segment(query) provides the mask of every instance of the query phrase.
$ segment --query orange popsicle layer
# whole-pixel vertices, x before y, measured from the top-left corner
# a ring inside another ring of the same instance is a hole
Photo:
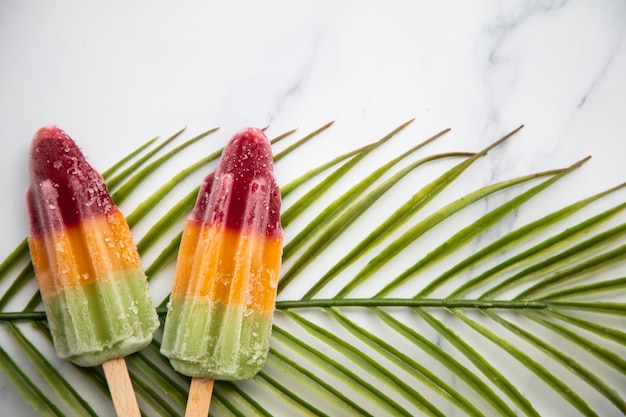
[[[31,225],[29,244],[32,260],[57,354],[81,366],[95,366],[107,360],[126,356],[144,347],[150,342],[159,322],[148,290],[147,281],[129,228],[122,214],[111,199],[103,179],[87,162],[75,143],[62,131],[54,126],[39,129],[33,141],[30,155],[31,185],[27,193],[27,200]]]
[[[35,267],[40,291],[44,297],[65,290],[69,290],[78,286],[92,284],[104,277],[129,271],[142,269],[138,253],[134,250],[132,237],[122,213],[118,210],[113,210],[105,215],[85,219],[78,225],[65,228],[55,228],[42,235],[34,235],[30,237],[29,244],[32,260]]]
[[[269,142],[261,130],[249,128],[237,133],[225,148],[216,171],[208,176],[201,187],[195,207],[185,226],[179,252],[174,282],[164,332],[161,351],[178,371],[189,376],[225,380],[247,379],[255,375],[265,362],[269,346],[279,270],[281,262],[283,236],[280,224],[280,194],[272,173],[273,163]]]
[[[199,297],[222,303],[262,312],[272,312],[275,307],[275,298],[282,251],[282,241],[280,237],[260,235],[200,224],[190,221],[185,228],[184,237],[179,250],[179,259],[172,293],[179,296]],[[195,256],[204,252],[207,256]]]

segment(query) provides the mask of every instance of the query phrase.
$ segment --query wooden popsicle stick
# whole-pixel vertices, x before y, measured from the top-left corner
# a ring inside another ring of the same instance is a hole
[[[106,361],[102,364],[107,382],[112,398],[114,407],[118,417],[142,417],[139,408],[124,358],[116,358]]]
[[[214,382],[212,379],[196,378],[192,378],[188,398],[185,414],[185,417],[208,417]]]

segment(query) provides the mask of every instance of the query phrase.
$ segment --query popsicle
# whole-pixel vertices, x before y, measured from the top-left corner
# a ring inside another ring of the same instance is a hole
[[[268,354],[282,250],[283,234],[280,222],[280,192],[273,175],[273,158],[269,142],[261,129],[245,128],[236,133],[225,148],[215,171],[207,176],[200,188],[195,206],[184,227],[162,340],[161,351],[168,358],[175,369],[185,375],[193,377],[188,404],[195,401],[194,386],[202,381],[210,392],[213,380],[238,380],[251,378],[262,368]]]
[[[27,203],[30,219],[29,249],[57,355],[78,365],[88,367],[103,365],[118,415],[140,415],[123,358],[149,344],[159,323],[133,238],[123,215],[111,198],[102,176],[91,167],[73,140],[58,127],[48,126],[40,129],[34,137],[30,152],[31,184],[27,191]],[[126,398],[119,397],[120,384],[125,384],[122,389]],[[129,407],[133,411],[123,410],[118,407]]]

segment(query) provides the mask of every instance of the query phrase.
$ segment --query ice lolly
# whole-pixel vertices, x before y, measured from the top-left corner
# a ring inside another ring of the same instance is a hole
[[[194,209],[187,220],[184,228],[160,351],[169,358],[174,368],[185,375],[212,380],[238,380],[252,378],[264,364],[268,352],[282,252],[283,233],[280,222],[280,192],[273,175],[273,158],[269,142],[261,129],[245,128],[237,133],[225,147],[215,172],[208,175],[201,186]]]
[[[149,344],[159,323],[140,261],[131,233],[123,215],[111,199],[102,176],[90,166],[78,147],[66,133],[54,126],[41,128],[33,140],[30,155],[31,184],[27,192],[27,204],[30,217],[30,232],[28,241],[33,264],[57,355],[81,366],[94,366],[134,353]]]

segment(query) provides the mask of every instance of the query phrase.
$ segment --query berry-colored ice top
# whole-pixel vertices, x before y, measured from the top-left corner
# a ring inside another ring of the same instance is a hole
[[[273,178],[273,155],[267,139],[262,130],[255,128],[247,128],[238,132],[231,140],[223,152],[216,170],[206,178],[202,186],[190,220],[215,225],[224,224],[232,230],[250,230],[270,236],[283,234],[280,225],[280,198],[279,189]],[[257,207],[250,203],[250,196],[257,196],[260,192],[268,195],[268,201],[264,202],[267,206]],[[228,193],[221,194],[212,187],[216,177],[221,181],[221,189]],[[213,190],[213,201],[210,197]],[[227,197],[227,202],[221,199]]]
[[[115,205],[112,201],[107,188],[100,174],[91,167],[80,150],[72,139],[63,131],[55,126],[48,126],[40,129],[33,140],[30,153],[31,189],[35,190],[40,189],[47,183],[53,186],[54,195],[48,197],[54,197],[44,209],[49,210],[58,209],[61,214],[61,218],[66,227],[76,226],[83,218],[106,214],[115,209]],[[59,224],[51,225],[38,221],[39,216],[31,217],[32,231],[42,232],[39,228],[43,226],[60,226]]]

